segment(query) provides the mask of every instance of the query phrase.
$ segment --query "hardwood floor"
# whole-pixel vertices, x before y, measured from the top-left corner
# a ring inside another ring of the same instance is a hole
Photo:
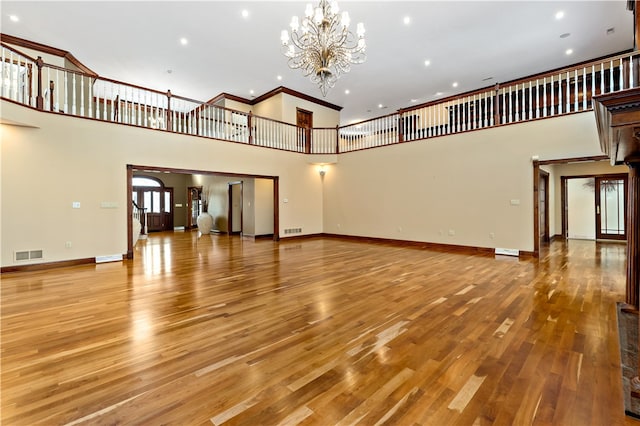
[[[276,243],[266,240],[244,241],[239,238],[213,235],[197,239],[197,231],[154,234],[136,246],[134,261],[2,275],[2,425],[64,424],[303,425],[391,424],[404,425],[464,425],[509,424],[612,425],[637,424],[624,416],[615,303],[624,299],[625,245],[575,241],[553,243],[540,260],[450,253],[321,238]]]

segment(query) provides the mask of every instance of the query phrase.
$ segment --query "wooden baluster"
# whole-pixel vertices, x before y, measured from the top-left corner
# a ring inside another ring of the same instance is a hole
[[[94,111],[93,104],[94,100],[93,99],[93,86],[94,82],[92,78],[89,78],[88,89],[89,89],[88,98],[89,102],[88,111],[88,116],[92,118],[96,118],[93,115],[93,109]]]
[[[544,77],[543,80],[543,112],[542,116],[545,117],[547,117],[547,94],[546,77]]]
[[[570,113],[571,111],[571,99],[570,101],[571,94],[570,79],[570,75],[569,71],[567,71],[566,76],[566,106],[565,113]]]
[[[107,89],[106,82],[104,82],[103,85],[103,97],[104,101],[103,106],[103,120],[108,121],[109,121],[108,110],[108,103],[109,99],[107,97]]]
[[[563,75],[559,74],[558,79],[558,86],[559,90],[558,97],[558,105],[557,114],[560,115],[562,114],[563,102],[563,95],[562,80],[562,76]]]
[[[15,100],[16,100],[16,80],[17,82],[16,71],[14,69],[13,63],[14,61],[13,57],[13,53],[14,52],[10,51],[9,60],[9,95],[10,99]]]
[[[529,81],[529,109],[527,113],[527,118],[528,120],[532,120],[534,115],[533,112],[532,108],[533,100],[533,90],[531,85],[531,81]]]
[[[85,112],[84,107],[85,109],[84,98],[84,75],[81,74],[80,79],[80,85],[81,83],[80,90],[80,97],[81,95],[80,104],[80,116],[84,117],[85,116]]]
[[[497,82],[494,87],[494,91],[491,93],[491,97],[490,104],[491,114],[489,118],[490,120],[489,122],[491,127],[499,125],[499,85]]]
[[[170,90],[167,90],[166,98],[167,100],[167,106],[166,110],[167,112],[166,116],[167,115],[165,123],[167,132],[168,131],[176,131],[173,127],[174,120],[172,118],[172,111],[171,107],[172,95]],[[158,106],[159,108],[159,103]]]
[[[619,67],[618,65],[619,71],[619,86],[618,90],[623,90],[625,87],[625,83],[624,79],[625,75],[624,64],[624,58],[620,58],[619,61]]]
[[[579,107],[579,98],[578,85],[579,87],[578,73],[577,69],[575,70],[574,71],[574,112],[577,112]]]
[[[611,92],[614,91],[614,65],[613,60],[610,61],[609,74],[610,78],[609,79],[609,91],[607,92]]]
[[[4,47],[0,47],[1,51],[1,60],[0,67],[1,75],[3,76],[9,73],[4,71],[8,71],[9,64],[7,63],[6,54],[6,50]],[[8,93],[5,93],[8,88],[5,89],[6,84],[5,86],[4,77],[3,80],[0,84],[0,96],[3,97],[8,97]]]
[[[551,105],[550,116],[554,116],[555,114],[555,97],[556,99],[555,92],[555,83],[553,80],[553,74],[551,77],[551,97],[550,102],[551,100]],[[560,88],[560,84],[558,84],[559,86]]]
[[[76,116],[77,112],[77,108],[76,87],[76,75],[74,72],[72,75],[72,93],[71,114]]]
[[[582,110],[586,110],[587,108],[587,85],[586,87],[587,77],[586,68],[587,67],[583,68],[583,75],[582,79],[583,83],[582,92]]]
[[[518,86],[518,84],[516,84],[515,89],[515,108],[514,121],[516,122],[520,121],[520,94]]]
[[[539,81],[540,80],[536,79],[535,86],[536,93],[536,97],[535,106],[536,106],[534,115],[536,119],[540,117],[540,106],[541,108],[540,101],[540,86]]]
[[[64,96],[63,109],[62,113],[69,113],[69,103],[68,99],[69,95],[68,78],[68,73],[67,71],[63,71],[63,82],[64,80],[63,87]],[[59,108],[59,99],[60,95],[58,95],[58,110]],[[56,81],[58,81],[58,74],[56,74]]]
[[[477,126],[476,122],[477,112],[475,100],[475,93],[472,100],[470,96],[468,99],[470,107],[470,130],[475,129]]]

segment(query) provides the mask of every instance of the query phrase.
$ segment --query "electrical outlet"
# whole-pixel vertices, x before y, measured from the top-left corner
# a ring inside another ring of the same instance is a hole
[[[448,230],[448,235],[451,236],[455,236],[455,230],[451,229]]]
[[[72,243],[71,241],[67,241],[66,243],[65,241],[65,248],[70,248],[72,247]]]

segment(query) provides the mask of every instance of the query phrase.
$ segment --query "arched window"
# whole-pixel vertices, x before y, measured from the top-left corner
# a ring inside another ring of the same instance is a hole
[[[132,179],[132,200],[139,207],[145,209],[147,221],[147,230],[150,232],[154,231],[173,230],[173,188],[166,188],[161,180],[157,178],[148,176],[134,176]]]
[[[157,179],[148,177],[140,176],[136,176],[132,178],[132,186],[136,187],[140,186],[147,187],[162,187],[163,185],[161,181]]]

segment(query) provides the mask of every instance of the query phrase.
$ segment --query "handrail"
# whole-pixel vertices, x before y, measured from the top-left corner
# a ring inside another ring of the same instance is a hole
[[[0,97],[37,109],[146,128],[302,153],[332,154],[408,142],[509,124],[592,110],[592,96],[640,86],[640,51],[625,52],[513,80],[404,108],[392,113],[343,126],[306,129],[283,121],[216,105],[210,101],[203,101],[123,82],[93,74],[44,63],[41,57],[34,59],[1,41],[1,70],[3,74]]]
[[[0,41],[0,46],[12,51],[16,53],[33,62],[36,62],[36,59],[33,58],[29,55],[5,43]]]

